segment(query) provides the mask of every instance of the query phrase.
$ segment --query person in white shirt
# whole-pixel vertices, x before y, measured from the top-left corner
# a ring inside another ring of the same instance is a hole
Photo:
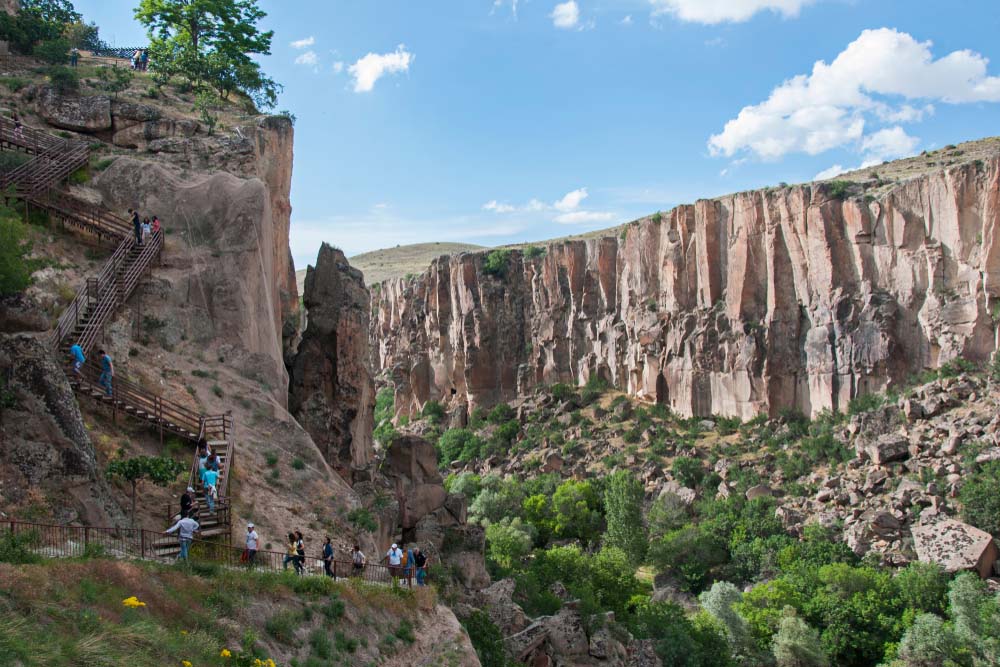
[[[359,545],[354,545],[352,553],[353,575],[360,576],[366,565],[366,555],[360,550]]]
[[[180,551],[178,556],[178,560],[187,560],[190,546],[194,537],[194,533],[198,531],[200,527],[197,521],[189,517],[183,517],[172,527],[165,532],[165,534],[171,534],[177,532],[179,537]]]
[[[259,536],[253,523],[248,523],[247,528],[246,542],[247,558],[248,567],[253,567],[255,564],[255,559],[259,543]]]
[[[396,543],[393,543],[382,562],[388,562],[390,569],[390,573],[394,579],[400,576],[401,572],[401,566],[403,553]]]

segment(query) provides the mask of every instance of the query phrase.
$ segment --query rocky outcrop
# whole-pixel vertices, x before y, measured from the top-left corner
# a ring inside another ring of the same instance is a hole
[[[72,391],[61,368],[48,349],[32,337],[0,335],[0,441],[0,508],[9,516],[21,518],[31,516],[60,523],[76,522],[93,525],[119,525],[125,518],[114,501],[104,476],[99,470],[96,455]]]
[[[944,571],[951,573],[966,570],[974,571],[984,578],[993,576],[995,564],[1000,556],[1000,550],[991,535],[970,525],[954,520],[945,520],[914,527],[912,531],[915,548],[920,561],[938,563]]]
[[[375,390],[371,372],[368,335],[369,321],[369,295],[360,272],[350,266],[341,251],[325,244],[320,249],[315,267],[309,267],[305,283],[304,305],[307,311],[307,325],[289,369],[289,410],[310,435],[330,465],[348,480],[352,480],[352,470],[359,471],[368,467],[374,459],[373,441]]]
[[[112,127],[111,99],[104,95],[86,96],[61,94],[54,87],[44,86],[38,93],[36,104],[38,112],[49,124],[59,128],[81,132],[93,133],[108,130]]]
[[[684,206],[628,226],[622,236],[550,244],[544,256],[527,259],[521,251],[512,251],[499,275],[484,272],[484,253],[439,258],[420,277],[387,281],[373,295],[372,340],[379,364],[396,387],[396,409],[411,416],[429,399],[476,406],[508,401],[541,383],[582,383],[595,374],[634,396],[663,403],[681,414],[751,416],[793,407],[813,416],[825,409],[843,409],[854,395],[887,388],[917,370],[961,356],[976,361],[987,359],[995,347],[991,302],[1000,296],[1000,160],[996,157],[954,166],[901,183],[877,199],[838,199],[824,183],[746,192]]]

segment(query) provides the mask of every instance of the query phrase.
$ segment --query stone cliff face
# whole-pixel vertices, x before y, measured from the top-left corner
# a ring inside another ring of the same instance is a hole
[[[629,226],[623,237],[551,244],[542,258],[526,259],[520,251],[511,253],[504,276],[485,275],[482,253],[443,257],[417,278],[388,280],[373,296],[372,341],[377,364],[396,386],[396,410],[413,415],[429,399],[475,406],[510,400],[540,383],[582,383],[595,374],[635,397],[664,403],[683,415],[723,414],[744,417],[793,407],[811,415],[826,409],[843,409],[855,395],[886,388],[913,372],[961,356],[981,362],[996,348],[991,305],[1000,294],[1000,163],[995,156],[914,178],[873,200],[838,199],[822,184],[747,192],[686,205]]]
[[[323,243],[315,267],[308,267],[303,303],[308,313],[308,323],[290,366],[289,411],[309,433],[329,464],[348,480],[352,479],[351,472],[367,468],[374,458],[373,441],[375,390],[369,363],[369,294],[360,272],[350,267],[341,251]]]

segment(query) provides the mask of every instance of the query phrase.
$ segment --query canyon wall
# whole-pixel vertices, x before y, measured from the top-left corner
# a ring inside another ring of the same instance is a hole
[[[996,346],[991,304],[1000,293],[1000,160],[995,157],[958,165],[900,183],[878,197],[837,199],[823,183],[746,192],[682,206],[627,226],[622,236],[561,242],[547,247],[545,256],[527,259],[521,251],[511,253],[502,276],[483,273],[484,253],[440,257],[419,277],[386,281],[374,292],[371,335],[375,364],[395,387],[397,411],[412,415],[430,398],[473,408],[513,399],[541,383],[583,383],[594,374],[633,396],[666,404],[682,415],[726,414],[746,418],[791,407],[812,415],[826,409],[841,409],[857,394],[889,388],[912,373],[960,356],[979,362],[987,360]]]

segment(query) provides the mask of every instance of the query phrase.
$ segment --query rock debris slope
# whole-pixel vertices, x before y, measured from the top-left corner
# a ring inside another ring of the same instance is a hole
[[[684,205],[630,224],[620,236],[551,244],[543,256],[529,259],[520,251],[511,252],[500,275],[484,273],[485,253],[437,258],[426,272],[414,278],[388,280],[373,292],[372,344],[377,364],[395,385],[397,411],[412,415],[430,398],[475,407],[510,400],[541,383],[582,383],[595,374],[635,397],[665,403],[682,415],[726,414],[744,418],[792,407],[812,416],[826,409],[841,409],[857,394],[886,389],[915,371],[960,356],[976,361],[988,358],[996,345],[991,303],[1000,293],[1000,163],[995,151],[991,157],[958,164],[896,184],[877,196],[860,196],[865,184],[852,185],[846,196],[830,182],[752,191]]]

